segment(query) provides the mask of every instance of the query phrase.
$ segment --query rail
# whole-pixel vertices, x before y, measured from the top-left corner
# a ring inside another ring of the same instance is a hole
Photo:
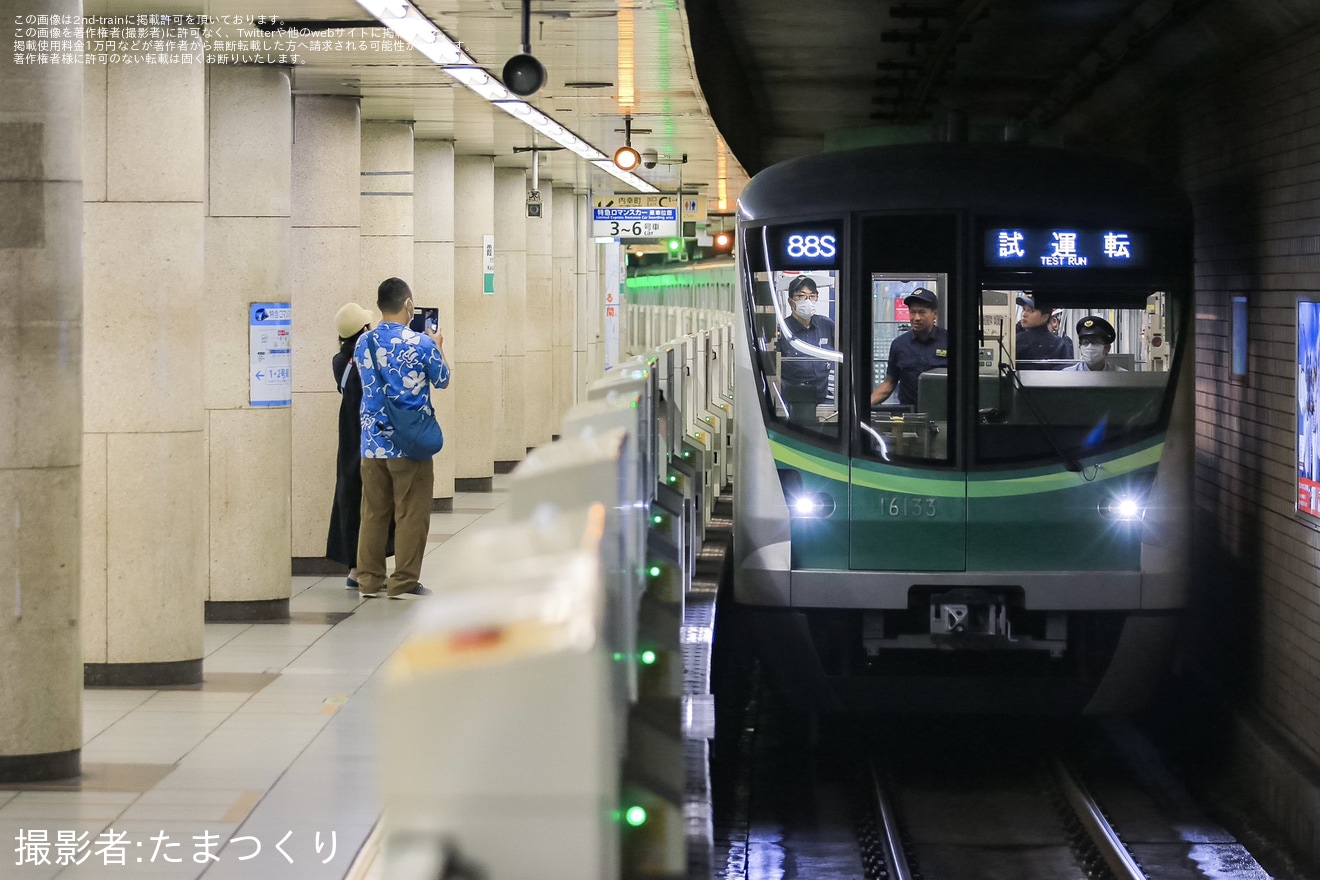
[[[1064,795],[1102,859],[1117,880],[1146,880],[1147,875],[1132,857],[1116,831],[1104,815],[1098,803],[1090,793],[1081,778],[1066,761],[1056,758],[1053,766]]]

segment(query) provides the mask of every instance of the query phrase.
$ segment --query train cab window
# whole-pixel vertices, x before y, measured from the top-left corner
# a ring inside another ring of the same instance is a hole
[[[758,272],[753,275],[752,291],[758,365],[764,381],[767,408],[772,418],[812,434],[833,438],[839,437],[838,402],[839,354],[837,272],[832,270]]]
[[[1180,341],[1174,335],[1179,322],[1169,319],[1170,295],[1162,290],[1106,291],[1103,295],[986,288],[981,294],[977,393],[977,458],[984,462],[1063,457],[1069,463],[1159,429],[1167,409],[1173,357]]]
[[[949,335],[945,322],[948,279],[945,273],[873,273],[870,278],[871,331],[870,412],[861,425],[872,455],[886,461],[906,459],[947,460],[950,454],[949,412],[954,388],[949,380]]]

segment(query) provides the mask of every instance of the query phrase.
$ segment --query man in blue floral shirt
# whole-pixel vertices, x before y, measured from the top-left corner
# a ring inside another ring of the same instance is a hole
[[[379,325],[358,338],[354,355],[363,386],[361,410],[362,500],[357,563],[359,590],[364,597],[372,597],[384,587],[392,599],[406,594],[425,595],[431,592],[418,582],[429,531],[434,479],[433,460],[419,461],[405,457],[392,441],[393,430],[383,401],[386,394],[396,407],[431,412],[430,387],[446,388],[451,374],[442,352],[443,339],[437,327],[420,334],[407,326],[415,311],[410,286],[394,276],[379,284],[376,304],[383,318]],[[385,552],[391,518],[395,525],[395,570],[386,581]]]

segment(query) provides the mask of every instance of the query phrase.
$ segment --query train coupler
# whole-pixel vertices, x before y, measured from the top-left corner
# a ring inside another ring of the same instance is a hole
[[[938,646],[952,648],[991,648],[999,646],[1007,647],[1015,641],[1005,596],[988,591],[975,589],[958,589],[930,597],[930,639]]]

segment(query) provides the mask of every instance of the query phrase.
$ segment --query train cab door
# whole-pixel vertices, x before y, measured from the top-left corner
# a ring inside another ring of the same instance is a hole
[[[853,570],[892,571],[961,571],[966,569],[967,501],[966,476],[959,463],[958,380],[961,358],[956,348],[961,310],[950,288],[956,265],[957,220],[952,217],[873,217],[862,220],[862,273],[854,289],[858,348],[854,363],[858,419],[850,459],[849,567]]]

